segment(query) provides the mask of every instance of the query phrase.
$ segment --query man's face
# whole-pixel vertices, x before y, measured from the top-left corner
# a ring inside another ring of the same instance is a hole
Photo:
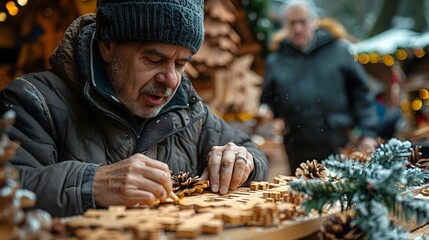
[[[107,63],[107,74],[111,81],[117,96],[128,110],[134,115],[144,118],[151,118],[156,116],[160,111],[171,99],[178,88],[186,65],[191,59],[192,53],[190,49],[180,46],[162,43],[124,42],[126,43],[110,43],[110,57],[103,57]]]
[[[288,37],[293,45],[300,49],[305,49],[310,43],[313,37],[315,28],[314,24],[314,20],[309,13],[309,9],[304,6],[298,5],[292,6],[285,12],[285,20],[284,24],[288,31]]]

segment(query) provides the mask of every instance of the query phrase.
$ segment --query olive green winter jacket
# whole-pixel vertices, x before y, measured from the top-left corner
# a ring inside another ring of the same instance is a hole
[[[116,98],[112,87],[106,79],[101,58],[94,38],[95,22],[95,15],[84,15],[73,22],[67,30],[62,41],[51,57],[52,70],[44,72],[28,74],[18,78],[0,92],[1,112],[11,109],[17,113],[16,123],[10,132],[10,139],[19,141],[21,145],[11,163],[19,169],[21,186],[36,193],[37,197],[36,207],[46,210],[54,216],[65,216],[81,214],[87,209],[95,207],[92,191],[93,177],[98,166],[117,162],[139,152],[168,164],[175,175],[184,170],[194,176],[200,175],[207,166],[206,157],[212,146],[233,142],[238,145],[245,146],[254,157],[255,167],[248,180],[263,180],[267,178],[267,159],[251,142],[247,135],[232,128],[221,119],[211,113],[208,107],[204,105],[189,81],[184,77],[178,90],[171,101],[157,117],[140,121],[135,120]]]

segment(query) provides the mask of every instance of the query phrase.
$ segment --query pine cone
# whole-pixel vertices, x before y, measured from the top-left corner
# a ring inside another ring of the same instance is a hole
[[[326,177],[326,170],[325,166],[319,163],[315,159],[310,162],[308,159],[306,162],[300,164],[300,167],[297,168],[295,174],[296,177],[300,178],[304,175],[305,180],[313,179],[314,178],[325,179]]]
[[[421,158],[422,152],[421,154],[420,149],[423,147],[418,145],[414,148],[410,148],[411,154],[408,158],[408,162],[406,165],[407,168],[420,168],[423,170],[427,170],[429,167],[429,159],[427,158]]]
[[[173,186],[173,190],[178,197],[181,198],[187,195],[187,196],[203,192],[205,188],[209,187],[209,181],[201,181],[199,176],[191,177],[187,177],[189,176],[189,172],[180,172],[178,176],[172,176]]]
[[[362,231],[356,226],[351,226],[351,222],[353,218],[352,214],[349,212],[343,212],[334,215],[324,221],[323,225],[322,225],[318,234],[319,239],[324,240],[335,240],[339,239],[348,240],[353,240],[358,239],[358,237],[362,235]]]

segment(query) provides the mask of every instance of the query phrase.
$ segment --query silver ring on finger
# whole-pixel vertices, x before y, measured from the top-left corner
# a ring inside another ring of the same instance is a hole
[[[246,155],[242,153],[238,153],[237,155],[236,153],[235,160],[236,161],[240,159],[244,160],[246,163],[247,165],[247,160],[248,160],[246,156],[244,156]]]

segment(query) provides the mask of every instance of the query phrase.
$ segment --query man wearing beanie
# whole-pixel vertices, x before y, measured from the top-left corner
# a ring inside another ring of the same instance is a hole
[[[9,133],[11,139],[19,142],[21,146],[10,162],[19,169],[21,186],[36,193],[37,197],[36,207],[46,210],[54,216],[67,216],[81,214],[89,208],[103,208],[113,205],[133,206],[137,204],[150,205],[158,200],[163,201],[167,199],[172,189],[171,174],[178,175],[181,171],[210,180],[211,191],[223,194],[253,180],[265,180],[267,176],[267,159],[251,142],[247,135],[232,128],[221,119],[211,113],[210,109],[203,103],[184,73],[185,67],[202,44],[204,35],[203,22],[203,0],[144,0],[136,1],[107,0],[99,1],[96,15],[84,15],[75,20],[67,30],[62,41],[51,56],[52,70],[44,72],[27,74],[16,79],[0,93],[2,114],[10,109],[16,112],[16,121]]]

